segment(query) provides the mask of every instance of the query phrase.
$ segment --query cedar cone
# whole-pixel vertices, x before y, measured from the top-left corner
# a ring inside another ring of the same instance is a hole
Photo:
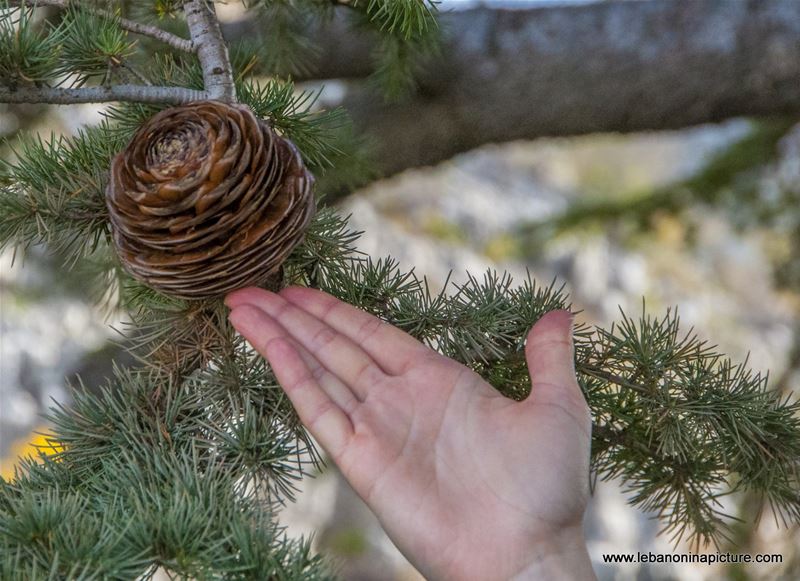
[[[140,127],[126,148],[114,158],[106,197],[116,249],[125,268],[136,278],[166,294],[187,299],[211,298],[239,288],[265,283],[302,239],[316,207],[311,189],[314,180],[293,143],[275,133],[268,123],[256,118],[247,107],[214,101],[201,101],[163,110]]]

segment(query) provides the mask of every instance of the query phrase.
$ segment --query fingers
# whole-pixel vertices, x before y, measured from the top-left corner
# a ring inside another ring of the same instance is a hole
[[[535,404],[554,397],[574,407],[586,408],[586,403],[577,381],[575,371],[572,332],[572,314],[564,310],[555,310],[547,313],[536,323],[528,334],[525,351],[532,382],[531,402]]]
[[[254,288],[249,288],[230,294],[225,302],[235,311],[246,304],[260,310],[281,325],[295,341],[315,357],[320,364],[340,379],[362,401],[371,387],[385,378],[383,371],[367,353],[347,337],[321,321],[316,317],[274,293]]]
[[[299,344],[289,338],[289,333],[276,321],[261,310],[249,305],[242,305],[233,310],[229,318],[234,326],[251,344],[260,353],[266,357],[266,345],[275,338],[282,338],[288,340],[298,353],[309,370],[320,386],[346,414],[352,413],[359,402],[354,393],[334,375],[319,363],[315,357]]]
[[[315,377],[322,388],[341,409],[349,416],[352,414],[361,402],[356,396],[351,389],[347,386],[337,377],[320,364],[318,360],[305,349],[290,338],[289,342],[295,348],[313,376]]]
[[[297,411],[302,422],[317,440],[334,459],[339,457],[354,433],[352,422],[343,411],[320,387],[296,350],[286,339],[277,338],[272,340],[267,346],[266,356],[272,366],[278,380]]]
[[[269,361],[279,382],[294,406],[302,422],[334,459],[339,456],[354,432],[352,422],[335,398],[320,385],[320,380],[299,349],[277,330],[273,321],[271,326],[267,315],[255,308],[246,305],[234,309],[230,315],[231,324]],[[340,391],[334,391],[340,399],[346,395]]]
[[[279,293],[283,298],[323,321],[362,347],[380,366],[386,372],[393,375],[400,375],[423,354],[427,352],[428,348],[408,334],[364,311],[339,300],[332,296],[319,290],[303,287],[288,287]]]

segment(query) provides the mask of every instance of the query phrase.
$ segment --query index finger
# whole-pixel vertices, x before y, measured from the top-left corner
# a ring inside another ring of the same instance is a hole
[[[423,355],[427,354],[430,349],[406,333],[377,317],[344,302],[322,291],[306,287],[293,286],[283,289],[279,294],[287,300],[323,321],[359,345],[375,360],[386,373],[393,375],[401,375],[406,371]]]

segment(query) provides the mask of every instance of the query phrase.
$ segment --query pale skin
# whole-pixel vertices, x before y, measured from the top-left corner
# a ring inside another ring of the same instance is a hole
[[[532,379],[532,394],[521,403],[504,397],[472,370],[439,354],[397,328],[318,290],[290,286],[277,294],[252,287],[234,292],[226,298],[232,324],[268,361],[303,422],[355,490],[377,516],[396,546],[428,580],[595,580],[583,536],[582,521],[587,503],[591,422],[588,407],[576,380],[573,364],[572,319],[567,311],[553,311],[541,317],[528,334],[525,352]]]

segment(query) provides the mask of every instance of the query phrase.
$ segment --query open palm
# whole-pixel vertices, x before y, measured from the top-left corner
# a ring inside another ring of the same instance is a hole
[[[356,491],[373,510],[396,545],[430,579],[483,580],[538,577],[547,568],[549,578],[593,578],[580,531],[587,500],[590,427],[588,407],[577,384],[572,361],[571,315],[563,310],[547,313],[530,332],[525,351],[532,374],[532,396],[520,403],[504,397],[470,369],[439,354],[398,329],[323,292],[293,286],[277,294],[254,288],[233,292],[227,299],[232,324],[268,361],[304,423],[330,456]]]

